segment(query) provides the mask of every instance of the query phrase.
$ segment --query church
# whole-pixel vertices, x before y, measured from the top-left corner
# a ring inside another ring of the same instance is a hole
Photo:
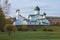
[[[16,15],[13,19],[13,25],[50,25],[50,21],[46,18],[46,13],[44,12],[42,16],[40,13],[40,9],[37,5],[34,10],[34,14],[30,14],[28,17],[28,19],[24,17],[21,15],[20,14],[19,10],[20,9],[16,10]]]

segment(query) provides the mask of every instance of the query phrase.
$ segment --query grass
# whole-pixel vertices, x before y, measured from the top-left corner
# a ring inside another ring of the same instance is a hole
[[[8,33],[9,32],[0,32],[0,40],[60,40],[60,32],[53,32],[41,31],[21,31],[19,32],[14,32],[16,33],[12,32],[11,31],[11,36],[9,38]]]

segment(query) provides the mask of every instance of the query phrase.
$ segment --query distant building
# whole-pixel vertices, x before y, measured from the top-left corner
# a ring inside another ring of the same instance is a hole
[[[53,26],[60,26],[60,17],[56,17],[48,16],[46,18],[50,21],[50,25]]]
[[[34,10],[34,14],[30,14],[28,17],[28,19],[27,19],[21,15],[19,14],[19,10],[16,10],[16,16],[17,17],[13,18],[14,23],[13,21],[14,26],[15,25],[50,25],[50,21],[47,19],[46,18],[46,13],[43,13],[43,15],[40,14],[40,9],[37,5],[36,8]]]

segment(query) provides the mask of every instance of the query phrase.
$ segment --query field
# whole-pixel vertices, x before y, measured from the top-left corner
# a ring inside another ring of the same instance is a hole
[[[11,32],[11,34],[12,35],[8,36],[8,32],[0,32],[0,40],[60,40],[60,32],[54,32],[42,31],[22,31],[18,32]]]

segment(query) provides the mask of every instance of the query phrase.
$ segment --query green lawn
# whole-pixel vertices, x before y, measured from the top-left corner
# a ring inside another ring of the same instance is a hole
[[[60,32],[53,32],[41,31],[25,31],[21,32],[22,31],[18,32],[14,32],[16,33],[12,32],[10,37],[9,37],[7,32],[0,32],[0,40],[60,40]]]

